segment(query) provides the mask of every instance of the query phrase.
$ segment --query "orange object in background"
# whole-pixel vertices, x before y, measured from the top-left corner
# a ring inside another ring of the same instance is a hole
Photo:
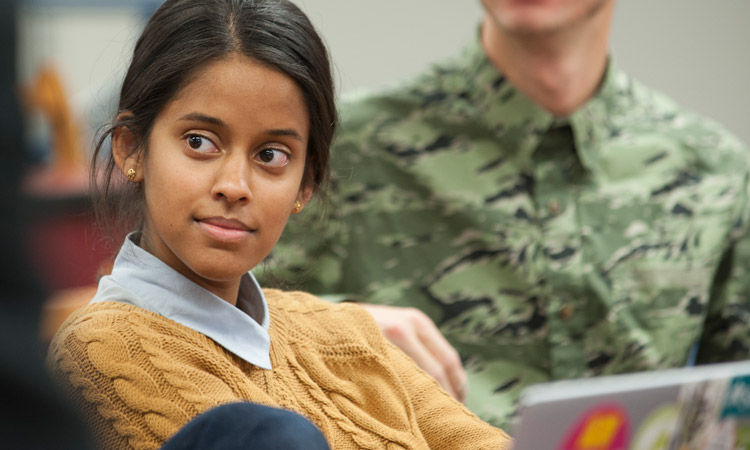
[[[62,81],[57,71],[52,66],[43,66],[38,72],[31,83],[23,85],[21,89],[24,106],[27,112],[40,112],[48,121],[52,133],[51,159],[50,163],[31,168],[24,179],[22,190],[27,194],[45,197],[57,197],[69,195],[81,195],[87,193],[87,171],[85,161],[85,152],[81,142],[80,128],[69,105]]]
[[[27,112],[41,113],[49,124],[52,140],[50,161],[30,168],[22,182],[27,240],[26,247],[30,262],[50,294],[43,308],[42,327],[42,339],[49,340],[62,322],[75,309],[92,299],[100,270],[109,265],[119,242],[108,241],[97,229],[89,195],[87,166],[79,126],[67,99],[61,78],[51,65],[41,67],[31,82],[21,86],[23,104]]]
[[[55,333],[68,316],[78,308],[89,303],[96,293],[97,287],[96,283],[95,284],[59,291],[51,297],[44,303],[41,314],[40,331],[42,341],[47,343],[51,341]]]

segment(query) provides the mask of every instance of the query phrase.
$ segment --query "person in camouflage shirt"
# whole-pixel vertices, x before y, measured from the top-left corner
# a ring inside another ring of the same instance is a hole
[[[467,406],[491,424],[511,428],[520,390],[533,383],[747,358],[750,341],[750,256],[748,187],[749,151],[721,126],[686,110],[623,74],[608,55],[607,42],[614,2],[609,0],[568,1],[588,9],[561,26],[578,38],[559,41],[577,50],[561,52],[575,63],[573,73],[581,82],[564,91],[575,98],[562,101],[534,87],[535,78],[524,76],[542,42],[505,54],[507,41],[526,43],[535,32],[512,34],[516,10],[496,0],[485,0],[486,13],[479,39],[458,57],[442,63],[400,88],[354,100],[342,106],[342,122],[333,151],[333,183],[327,208],[293,219],[269,263],[274,275],[298,273],[303,289],[368,303],[417,308],[429,316],[460,355],[468,378]],[[439,354],[438,343],[425,342],[423,351]],[[410,309],[390,308],[385,313],[395,316]],[[419,362],[419,352],[402,345]],[[461,398],[460,385],[451,390]],[[424,334],[421,324],[413,333]]]

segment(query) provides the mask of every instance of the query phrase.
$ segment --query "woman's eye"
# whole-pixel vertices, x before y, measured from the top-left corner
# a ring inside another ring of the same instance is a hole
[[[214,144],[208,139],[202,136],[198,135],[188,135],[185,139],[188,146],[193,150],[200,153],[208,153],[216,151]]]
[[[286,152],[279,150],[268,148],[263,150],[262,150],[257,154],[257,158],[263,163],[270,166],[277,167],[282,167],[287,165],[290,160],[290,156]]]

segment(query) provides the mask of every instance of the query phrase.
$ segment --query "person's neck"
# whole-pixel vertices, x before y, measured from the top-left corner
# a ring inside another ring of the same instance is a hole
[[[485,17],[482,27],[481,39],[483,48],[489,59],[513,85],[543,108],[558,117],[568,116],[580,107],[595,94],[606,70],[608,50],[608,38],[611,18],[587,25],[584,29],[565,31],[537,36],[521,35],[509,35],[498,28],[489,17]]]

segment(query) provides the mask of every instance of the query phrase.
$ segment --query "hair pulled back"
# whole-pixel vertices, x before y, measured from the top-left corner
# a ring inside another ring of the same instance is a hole
[[[109,145],[105,145],[118,127],[127,127],[134,137],[136,144],[133,151],[147,155],[149,136],[157,116],[174,97],[209,63],[231,54],[240,54],[284,74],[294,80],[302,92],[309,116],[310,128],[303,185],[319,190],[328,180],[329,149],[337,122],[330,62],[326,48],[310,21],[298,7],[286,0],[168,0],[152,15],[135,46],[132,60],[122,84],[116,117],[97,142],[91,164],[91,186],[96,214],[101,222],[115,225],[122,231],[143,228],[144,202],[142,183],[128,183],[117,168]]]

